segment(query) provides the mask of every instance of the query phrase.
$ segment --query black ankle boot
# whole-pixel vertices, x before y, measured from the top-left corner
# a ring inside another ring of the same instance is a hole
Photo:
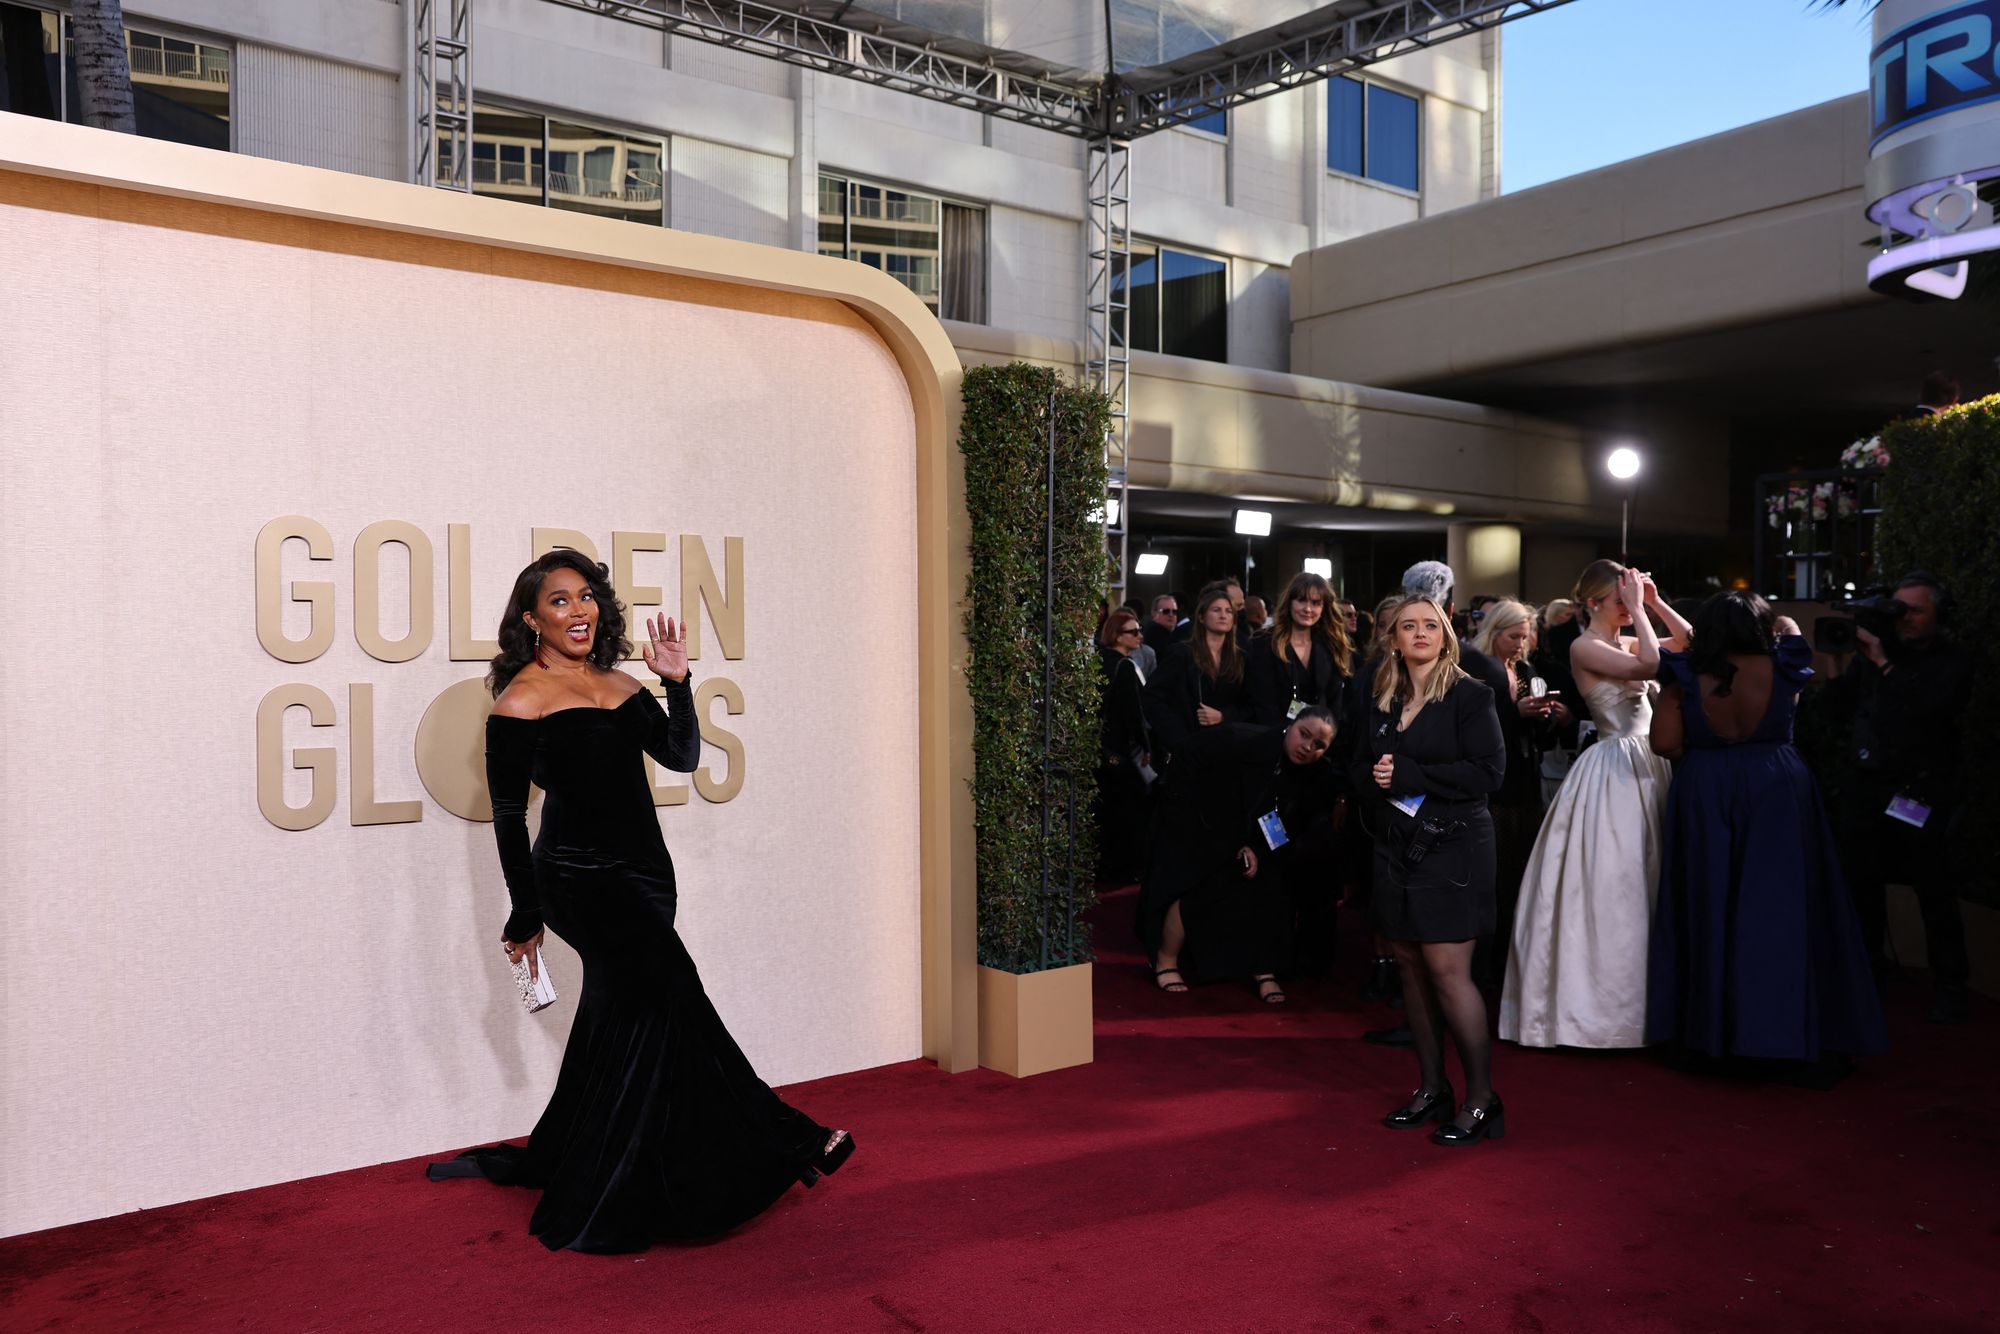
[[[1474,1107],[1469,1104],[1465,1108],[1475,1120],[1470,1129],[1462,1129],[1448,1118],[1430,1137],[1434,1143],[1449,1146],[1467,1146],[1487,1138],[1497,1140],[1504,1137],[1505,1130],[1504,1107],[1495,1093],[1487,1101],[1485,1107]]]
[[[1390,1128],[1418,1128],[1434,1120],[1444,1120],[1450,1116],[1455,1105],[1454,1096],[1450,1084],[1445,1084],[1436,1092],[1414,1091],[1411,1102],[1394,1110],[1383,1119],[1382,1124]]]

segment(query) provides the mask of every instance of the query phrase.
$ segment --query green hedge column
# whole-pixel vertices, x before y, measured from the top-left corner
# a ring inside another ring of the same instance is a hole
[[[1105,482],[1104,446],[1109,400],[1092,389],[1068,384],[1053,370],[1019,363],[970,369],[963,380],[964,415],[959,445],[965,460],[966,500],[971,532],[971,571],[967,592],[968,682],[974,710],[974,788],[980,964],[1023,973],[1088,961],[1088,934],[1059,897],[1047,915],[1049,939],[1043,941],[1042,825],[1044,565],[1049,489],[1048,435],[1052,401],[1055,433],[1053,760],[1074,775],[1073,794],[1060,782],[1054,788],[1048,851],[1056,887],[1063,884],[1069,817],[1076,819],[1074,911],[1089,907],[1096,848],[1091,813],[1100,726],[1100,674],[1093,635],[1107,584],[1101,513]]]
[[[2000,395],[1895,424],[1882,433],[1891,462],[1883,483],[1883,510],[1878,541],[1883,575],[1892,582],[1911,569],[1924,569],[1941,578],[1953,596],[1955,634],[1976,653],[1978,663],[1972,701],[1961,730],[1967,803],[1956,848],[1964,872],[1964,896],[2000,907],[2000,854],[1991,833],[2000,827],[2000,771],[1978,752],[2000,737],[2000,680],[1991,636],[2000,619]]]

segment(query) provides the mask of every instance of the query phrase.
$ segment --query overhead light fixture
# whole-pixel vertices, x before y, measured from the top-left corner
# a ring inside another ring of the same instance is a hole
[[[1134,569],[1136,574],[1142,576],[1157,576],[1165,573],[1169,557],[1163,553],[1146,552],[1137,555]]]
[[[1607,470],[1613,478],[1623,481],[1636,477],[1641,470],[1642,460],[1637,450],[1627,446],[1621,446],[1612,450],[1606,461]]]
[[[1237,509],[1235,513],[1235,534],[1251,537],[1263,537],[1270,535],[1273,515],[1268,511],[1248,509]]]
[[[1303,560],[1303,571],[1327,580],[1331,580],[1333,573],[1333,567],[1330,559],[1321,557],[1308,557]]]

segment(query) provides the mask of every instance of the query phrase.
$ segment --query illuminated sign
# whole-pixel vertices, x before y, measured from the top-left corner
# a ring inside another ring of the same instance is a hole
[[[1892,32],[1872,50],[1870,64],[1871,112],[1871,146],[1909,125],[2000,98],[2000,43],[2000,0],[1972,0],[1931,13]]]

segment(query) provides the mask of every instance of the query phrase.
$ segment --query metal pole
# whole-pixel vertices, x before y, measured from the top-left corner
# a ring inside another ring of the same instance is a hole
[[[1630,493],[1629,488],[1622,500],[1621,531],[1621,564],[1629,564],[1629,521]]]
[[[1040,889],[1041,904],[1040,966],[1044,971],[1049,967],[1050,933],[1049,911],[1052,894],[1049,842],[1051,830],[1051,777],[1053,734],[1054,583],[1055,477],[1058,396],[1052,392],[1047,402],[1045,541],[1044,568],[1044,612],[1042,694],[1043,738],[1041,772],[1041,804]]]

